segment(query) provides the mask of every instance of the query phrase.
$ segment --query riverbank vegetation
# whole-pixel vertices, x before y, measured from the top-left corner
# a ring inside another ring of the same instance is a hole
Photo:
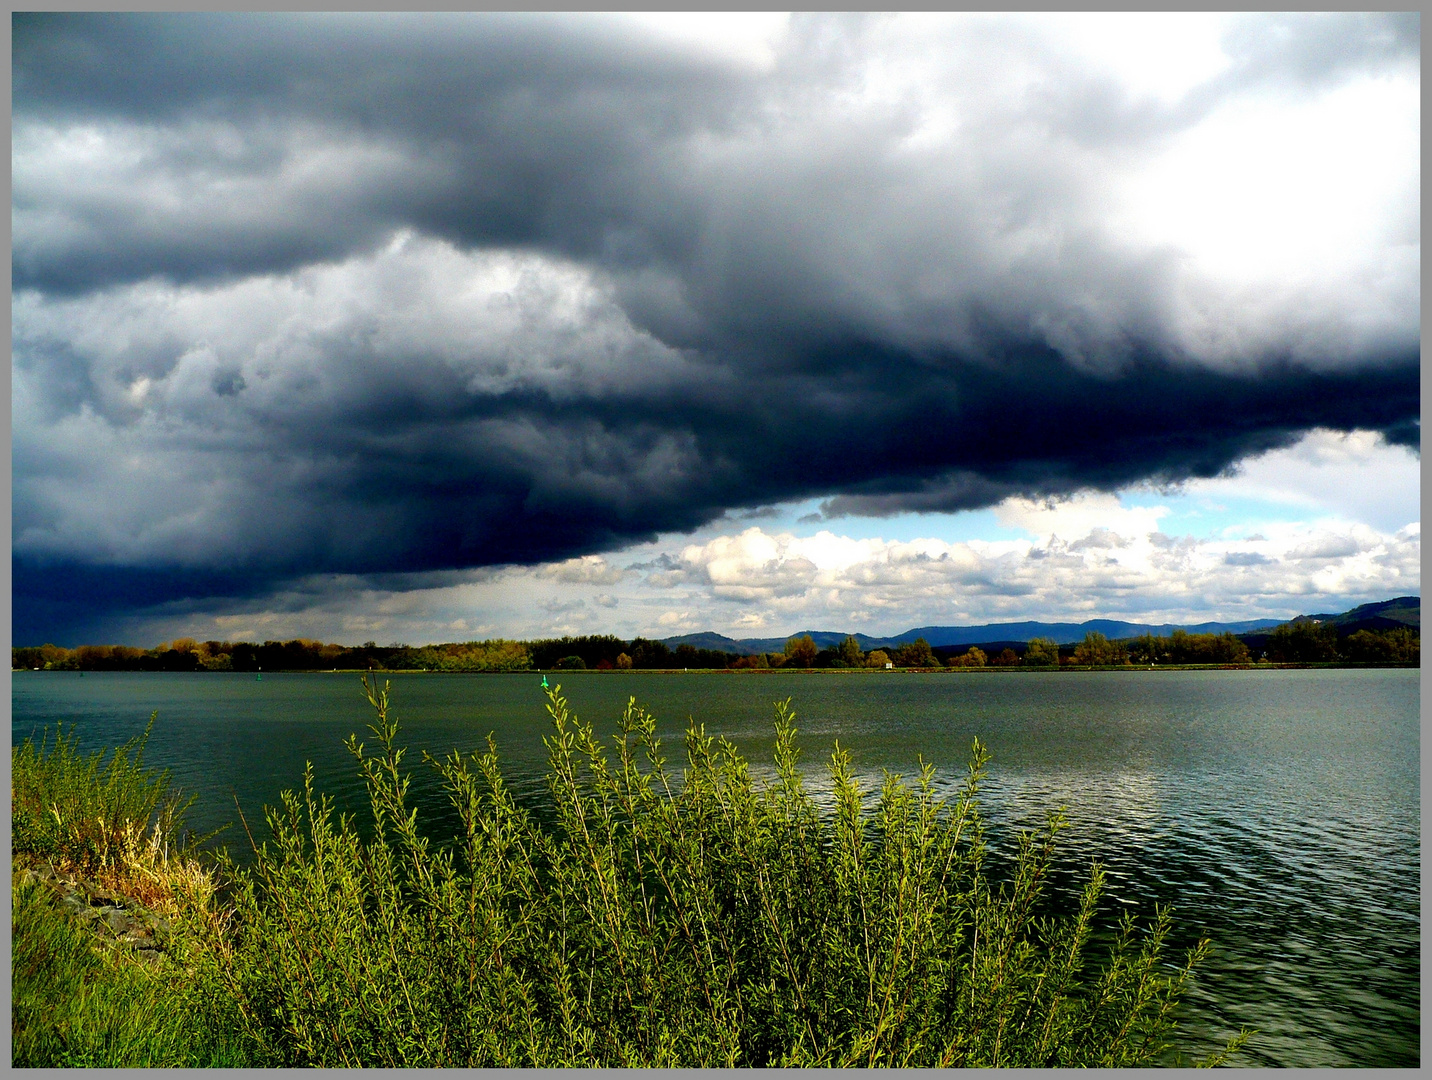
[[[144,767],[142,756],[150,727],[143,735],[108,753],[78,754],[73,732],[12,747],[12,1067],[69,1067],[242,1066],[250,1060],[229,998],[201,976],[193,961],[196,954],[207,954],[222,934],[213,861],[199,856],[200,838],[186,833],[182,816],[191,803],[177,796],[165,772]]]
[[[733,747],[694,726],[685,734],[682,771],[669,769],[650,714],[630,702],[610,745],[571,712],[558,687],[549,692],[547,801],[538,809],[520,807],[504,784],[495,750],[422,762],[438,774],[460,828],[442,843],[423,832],[386,687],[364,682],[375,716],[371,741],[348,743],[368,791],[371,816],[362,830],[313,787],[311,772],[261,823],[244,823],[253,860],[198,866],[166,777],[141,767],[138,744],[110,757],[81,758],[66,740],[14,748],[12,802],[29,825],[15,833],[13,1064],[334,1066],[1129,1065],[1169,1062],[1177,1004],[1208,943],[1175,962],[1169,955],[1170,913],[1108,926],[1097,865],[1079,898],[1065,905],[1048,888],[1060,817],[1014,838],[1007,861],[992,856],[977,798],[988,755],[976,742],[963,786],[953,799],[938,798],[929,766],[910,782],[888,776],[878,792],[864,790],[838,745],[828,761],[829,804],[803,782],[790,704],[777,705],[774,777],[759,783]],[[161,955],[142,961],[63,915],[63,886],[108,870],[111,888],[144,893],[166,920]],[[68,818],[64,807],[106,807],[93,825]],[[1113,944],[1089,948],[1100,932]]]
[[[838,645],[820,648],[808,634],[790,638],[783,651],[745,656],[683,644],[673,649],[659,641],[598,635],[527,642],[499,639],[418,647],[369,643],[351,647],[300,639],[259,644],[180,639],[146,650],[122,646],[84,646],[71,650],[51,645],[12,648],[12,668],[19,670],[118,671],[261,671],[369,670],[496,673],[526,671],[864,669],[893,668],[927,670],[999,667],[1241,666],[1258,662],[1303,664],[1420,665],[1420,631],[1410,626],[1356,630],[1342,637],[1330,624],[1296,621],[1259,634],[1173,632],[1112,641],[1094,631],[1077,644],[1061,645],[1046,637],[994,647],[931,647],[922,637],[894,648],[863,651],[852,635]]]

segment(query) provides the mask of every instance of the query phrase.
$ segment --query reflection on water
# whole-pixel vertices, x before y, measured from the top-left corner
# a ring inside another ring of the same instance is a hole
[[[1107,909],[1173,904],[1180,947],[1210,936],[1216,952],[1194,984],[1182,1013],[1183,1043],[1200,1054],[1245,1024],[1260,1030],[1249,1052],[1262,1065],[1417,1065],[1419,1051],[1420,843],[1418,673],[1414,671],[1283,671],[1261,672],[995,673],[854,676],[564,675],[573,708],[609,733],[628,695],[635,694],[657,715],[670,767],[680,770],[680,736],[689,715],[738,746],[757,777],[770,774],[773,698],[794,698],[804,774],[814,791],[828,791],[827,758],[836,738],[851,752],[853,769],[874,799],[887,769],[913,778],[920,758],[936,763],[939,791],[955,792],[976,735],[994,752],[981,804],[1006,854],[1011,827],[1038,827],[1049,810],[1063,807],[1070,823],[1061,838],[1055,888],[1073,894],[1097,857],[1108,872]],[[251,822],[313,761],[318,785],[350,810],[363,809],[363,792],[341,740],[369,721],[353,675],[246,676],[16,673],[13,683],[12,735],[18,738],[59,719],[78,722],[85,746],[111,745],[141,730],[151,708],[161,710],[148,756],[201,796],[193,825],[203,830],[233,818],[236,799]],[[416,769],[414,793],[433,804],[437,781],[417,766],[418,751],[475,750],[494,732],[507,778],[516,796],[534,805],[544,792],[545,718],[536,677],[402,676],[394,679],[394,699]],[[439,806],[431,805],[435,830],[446,824]]]

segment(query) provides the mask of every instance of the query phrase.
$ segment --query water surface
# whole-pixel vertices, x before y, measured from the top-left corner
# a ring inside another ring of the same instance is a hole
[[[1420,1049],[1419,674],[1416,670],[1278,670],[1274,671],[775,674],[563,673],[571,706],[607,733],[631,694],[657,715],[671,765],[680,771],[680,734],[690,716],[734,743],[760,772],[769,770],[773,699],[792,697],[806,772],[817,787],[834,740],[850,750],[858,773],[874,787],[886,769],[910,776],[922,758],[939,766],[938,782],[954,790],[976,735],[994,752],[982,804],[997,836],[1007,824],[1033,825],[1062,805],[1072,824],[1062,838],[1059,887],[1073,892],[1096,856],[1109,872],[1108,907],[1150,912],[1153,902],[1173,903],[1181,946],[1208,935],[1217,947],[1181,1010],[1182,1043],[1201,1053],[1242,1025],[1259,1029],[1248,1061],[1289,1066],[1416,1066]],[[74,722],[85,747],[110,746],[142,730],[151,709],[160,712],[146,758],[200,796],[190,820],[201,831],[236,819],[236,803],[253,826],[311,760],[318,786],[354,811],[365,805],[344,737],[365,732],[371,714],[353,674],[264,675],[16,672],[12,684],[12,737],[19,739],[57,721]],[[393,675],[394,703],[415,768],[419,751],[477,750],[494,734],[508,782],[523,801],[538,801],[543,790],[545,716],[539,676]],[[420,798],[436,790],[422,773],[414,783]],[[230,829],[226,842],[237,852],[248,842]]]

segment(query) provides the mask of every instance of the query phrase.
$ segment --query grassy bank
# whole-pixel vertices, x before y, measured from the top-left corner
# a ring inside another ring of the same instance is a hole
[[[198,841],[182,828],[186,803],[173,791],[166,773],[144,767],[142,756],[150,727],[144,734],[110,753],[78,754],[74,737],[60,732],[37,745],[29,740],[12,749],[12,1066],[25,1067],[241,1066],[251,1060],[228,998],[195,966],[194,957],[216,941],[214,875],[197,857]]]
[[[362,834],[313,788],[311,775],[261,822],[241,823],[256,851],[252,866],[200,865],[182,836],[182,804],[169,793],[166,777],[141,767],[142,744],[84,759],[65,741],[13,751],[16,867],[42,866],[138,899],[166,920],[162,953],[148,961],[78,924],[44,881],[16,882],[14,1064],[488,1065],[1136,1065],[1164,1060],[1176,1033],[1172,1012],[1206,944],[1174,963],[1167,955],[1168,912],[1116,928],[1112,950],[1090,957],[1086,945],[1100,924],[1098,867],[1070,911],[1054,911],[1045,886],[1061,819],[1020,837],[1015,867],[997,881],[989,868],[977,794],[987,756],[976,742],[963,790],[951,801],[934,797],[931,771],[863,793],[838,746],[829,761],[835,809],[822,813],[799,778],[793,714],[777,705],[776,780],[757,784],[731,745],[688,730],[679,772],[668,767],[650,715],[629,704],[614,743],[603,746],[554,688],[549,695],[549,803],[539,824],[506,793],[495,751],[421,763],[438,771],[462,828],[444,845],[425,839],[407,797],[409,774],[385,688],[365,687],[375,712],[371,743],[349,743],[368,790],[373,826]]]

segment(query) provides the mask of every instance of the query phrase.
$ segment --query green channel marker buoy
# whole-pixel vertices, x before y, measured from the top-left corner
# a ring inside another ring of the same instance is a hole
[[[543,689],[548,689],[549,687],[545,674],[544,674],[541,685]]]

